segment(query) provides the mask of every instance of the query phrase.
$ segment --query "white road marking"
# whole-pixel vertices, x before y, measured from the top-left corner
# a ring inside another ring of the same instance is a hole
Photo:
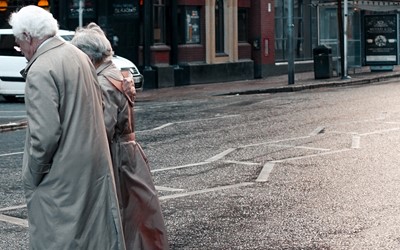
[[[173,125],[173,123],[167,123],[165,124],[160,126],[152,129],[150,129],[154,131],[155,130],[159,130],[169,126]]]
[[[0,154],[0,157],[11,156],[12,155],[16,155],[23,154],[23,152],[14,152],[14,153]]]
[[[213,162],[223,158],[224,157],[237,149],[234,148],[230,148],[226,150],[206,160],[206,162]]]
[[[239,161],[229,160],[225,160],[222,162],[227,163],[231,163],[235,164],[244,165],[255,166],[260,165],[259,163],[249,162]]]
[[[185,190],[183,189],[173,188],[161,186],[155,186],[156,190],[163,191],[170,191],[175,192],[173,191],[181,192]]]
[[[317,127],[314,131],[310,133],[310,136],[315,136],[320,133],[325,129],[323,126],[319,126],[321,127]]]
[[[265,142],[258,143],[245,145],[246,146],[240,146],[240,148],[242,148],[258,146],[272,144],[274,144],[282,142],[297,140],[310,138],[310,136],[303,136],[301,137],[291,138],[278,140]]]
[[[209,164],[209,162],[197,162],[199,163],[195,163],[183,165],[179,166],[163,168],[161,169],[157,169],[151,170],[152,173],[157,172],[159,172],[171,170],[179,169],[191,167],[204,165],[207,164]]]
[[[276,147],[280,147],[291,148],[304,149],[320,151],[330,151],[330,149],[322,148],[318,148],[302,146],[287,145],[281,144],[270,144],[267,146]]]
[[[400,130],[400,128],[390,128],[392,129],[380,130],[374,131],[367,133],[359,134],[362,136],[370,135],[379,134],[385,133],[389,132],[396,131]]]
[[[18,218],[4,215],[0,214],[0,221],[1,221],[17,225],[27,228],[28,228],[28,221],[23,219]]]
[[[228,118],[237,117],[241,115],[226,115],[224,116],[220,116],[211,118],[199,119],[183,121],[176,122],[177,124],[182,123],[188,123],[204,121],[214,120]]]
[[[26,204],[21,205],[15,206],[14,206],[2,208],[1,207],[0,212],[15,210],[23,208],[27,207],[26,206]]]
[[[345,152],[350,150],[352,150],[347,148],[345,149],[338,150],[326,152],[314,154],[301,156],[297,157],[287,158],[279,160],[274,160],[270,162],[279,163],[287,161],[303,159],[315,157],[326,155],[338,153]]]
[[[241,183],[230,185],[217,187],[199,190],[183,193],[176,194],[164,196],[159,197],[159,200],[164,200],[178,198],[194,195],[201,194],[205,193],[218,191],[228,189],[240,187],[252,185],[255,183],[251,182],[243,182],[245,183]]]
[[[159,130],[164,128],[175,124],[190,123],[204,121],[214,120],[218,119],[222,119],[234,117],[241,116],[239,115],[227,115],[225,116],[220,116],[211,118],[199,119],[192,120],[180,121],[171,123],[167,123],[158,127],[152,129],[148,129],[144,130],[136,131],[136,133],[140,133],[145,132]]]
[[[352,138],[352,144],[351,148],[356,149],[360,148],[360,141],[361,137],[358,135],[353,135]]]
[[[25,115],[20,115],[18,116],[0,116],[0,118],[5,119],[11,119],[18,118],[19,119],[28,117]]]
[[[263,167],[257,179],[256,178],[256,182],[266,182],[268,180],[269,176],[273,169],[275,164],[274,162],[267,162]]]

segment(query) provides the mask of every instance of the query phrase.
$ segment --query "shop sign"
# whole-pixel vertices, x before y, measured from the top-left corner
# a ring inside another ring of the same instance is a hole
[[[139,8],[133,4],[119,4],[113,3],[113,15],[114,17],[127,18],[139,18]]]
[[[396,65],[398,61],[398,43],[397,20],[396,15],[367,15],[364,17],[365,37],[365,61],[367,66],[380,65]]]

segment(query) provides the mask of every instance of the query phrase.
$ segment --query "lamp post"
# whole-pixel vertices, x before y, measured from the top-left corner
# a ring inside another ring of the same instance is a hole
[[[81,28],[83,25],[83,0],[79,0],[79,11],[78,9],[79,17],[79,27]]]
[[[348,63],[347,57],[348,51],[348,47],[347,40],[348,36],[347,32],[348,20],[348,0],[344,0],[344,4],[343,9],[344,7],[343,15],[344,13],[343,22],[343,51],[344,49],[343,57],[343,68],[342,79],[348,79],[352,77],[348,76],[348,67],[347,63]]]
[[[293,8],[294,8],[293,4],[293,0],[288,0],[288,28],[288,35],[287,39],[288,49],[288,83],[289,85],[294,84],[294,45],[293,34],[294,30],[293,15]]]

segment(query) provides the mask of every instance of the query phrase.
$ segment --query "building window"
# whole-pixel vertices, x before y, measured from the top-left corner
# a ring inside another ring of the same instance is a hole
[[[225,43],[224,38],[225,33],[224,28],[224,1],[222,0],[216,0],[215,7],[215,37],[216,53],[224,53],[225,51],[225,46],[224,48]]]
[[[293,10],[293,16],[294,28],[293,32],[294,40],[294,56],[296,60],[307,60],[312,59],[312,48],[317,45],[317,35],[316,8],[311,5],[311,0],[293,0],[294,9]],[[275,0],[275,57],[276,61],[287,61],[288,57],[287,46],[288,21],[288,7],[286,1],[279,0]]]
[[[165,25],[166,21],[165,14],[166,9],[165,8],[165,1],[163,0],[154,0],[153,15],[154,35],[154,43],[157,44],[165,44],[166,42],[166,29]]]
[[[200,25],[200,8],[193,6],[181,6],[178,10],[178,30],[179,36],[178,40],[180,44],[199,44],[201,41],[200,30],[201,32]]]
[[[246,8],[238,8],[238,41],[241,42],[248,42],[248,9]]]

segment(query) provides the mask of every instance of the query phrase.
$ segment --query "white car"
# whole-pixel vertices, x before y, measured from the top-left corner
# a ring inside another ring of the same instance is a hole
[[[21,70],[25,68],[27,61],[23,55],[19,52],[11,29],[0,29],[0,93],[7,101],[14,101],[24,96],[25,82],[20,73]],[[118,68],[123,69],[129,69],[133,76],[137,92],[143,89],[144,77],[139,71],[134,63],[127,59],[119,56],[114,56],[113,61]],[[72,39],[74,31],[60,30],[59,34],[63,39],[68,41]]]

